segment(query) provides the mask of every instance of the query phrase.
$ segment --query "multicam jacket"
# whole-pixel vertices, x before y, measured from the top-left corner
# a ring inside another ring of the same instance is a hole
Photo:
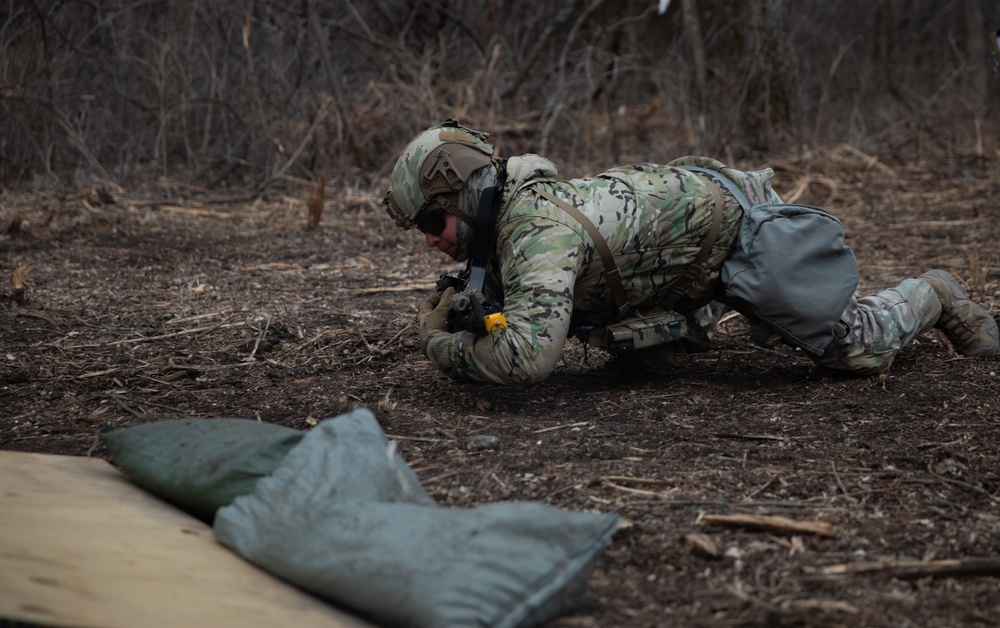
[[[740,172],[708,158],[686,157],[666,165],[644,164],[615,168],[591,178],[558,181],[555,165],[536,154],[509,158],[486,291],[489,298],[502,301],[508,327],[477,337],[469,332],[433,335],[427,349],[428,358],[453,378],[503,384],[532,384],[543,380],[555,369],[572,326],[609,324],[617,320],[617,308],[608,286],[601,257],[584,227],[570,215],[532,190],[542,188],[579,209],[597,226],[610,247],[621,272],[629,303],[640,310],[661,304],[687,266],[694,260],[706,239],[713,220],[714,203],[707,177],[675,166],[698,166],[715,170],[739,184],[753,204],[780,201],[769,184],[773,171]],[[723,187],[724,210],[720,232],[703,267],[674,309],[682,313],[693,310],[711,300],[719,288],[719,270],[737,235],[743,210]]]

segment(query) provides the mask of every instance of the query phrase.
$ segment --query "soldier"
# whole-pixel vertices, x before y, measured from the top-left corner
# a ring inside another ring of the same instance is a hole
[[[677,353],[708,348],[712,318],[703,316],[709,303],[719,301],[750,318],[757,342],[776,335],[807,353],[820,367],[856,374],[885,373],[899,350],[927,328],[938,327],[960,354],[988,358],[998,355],[998,326],[988,311],[970,300],[958,282],[946,272],[933,270],[874,295],[856,299],[857,265],[838,219],[816,208],[784,204],[770,185],[771,169],[745,173],[704,157],[684,157],[666,165],[644,164],[616,168],[591,178],[561,180],[553,163],[532,153],[500,160],[484,133],[468,129],[451,119],[418,135],[396,160],[385,208],[399,227],[421,229],[428,243],[458,261],[470,260],[471,284],[461,296],[452,286],[423,300],[418,315],[422,352],[452,378],[508,385],[540,383],[552,372],[571,333],[609,350],[626,362],[660,372],[676,362]],[[476,305],[495,303],[506,321],[487,332],[481,319],[457,327],[455,309],[468,308],[470,300]]]

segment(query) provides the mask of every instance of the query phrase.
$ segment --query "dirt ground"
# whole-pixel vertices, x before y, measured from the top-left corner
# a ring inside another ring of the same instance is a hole
[[[571,342],[556,373],[542,385],[521,389],[452,383],[419,355],[414,320],[416,304],[441,272],[457,269],[413,233],[401,233],[384,217],[376,192],[328,189],[320,227],[306,228],[308,187],[290,183],[287,195],[249,203],[219,203],[197,190],[163,180],[145,191],[89,187],[66,193],[6,190],[0,197],[0,273],[0,449],[105,456],[95,436],[101,424],[121,426],[180,417],[247,417],[303,429],[357,406],[369,407],[440,505],[463,507],[504,500],[538,500],[571,509],[621,513],[626,523],[603,553],[581,606],[554,626],[876,625],[881,626],[995,625],[1000,615],[1000,362],[958,357],[934,331],[903,351],[886,377],[850,379],[814,373],[807,358],[783,346],[750,346],[744,318],[726,318],[714,349],[669,378],[641,379],[605,370],[605,355]],[[861,265],[860,293],[873,292],[935,266],[954,272],[992,312],[1000,312],[1000,156],[937,159],[921,165],[875,160],[842,146],[826,152],[775,160],[776,186],[787,199],[823,206],[842,218]],[[797,530],[724,518],[735,515],[780,517],[807,525]],[[23,294],[6,281],[20,265],[27,268]]]

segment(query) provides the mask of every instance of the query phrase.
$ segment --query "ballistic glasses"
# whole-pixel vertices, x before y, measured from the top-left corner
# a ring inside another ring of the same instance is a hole
[[[416,225],[419,230],[427,235],[436,236],[440,235],[443,231],[446,224],[445,216],[446,212],[443,208],[437,207],[428,214],[417,221]]]
[[[411,220],[398,204],[395,199],[391,190],[389,190],[383,200],[384,207],[397,226],[407,230],[415,225],[421,232],[434,236],[438,235],[445,229],[445,211],[440,203],[433,200],[426,204],[425,208],[418,212],[415,219]]]

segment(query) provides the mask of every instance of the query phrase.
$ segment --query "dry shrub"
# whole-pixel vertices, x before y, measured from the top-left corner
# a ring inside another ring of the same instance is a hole
[[[793,3],[788,0],[672,2],[663,16],[647,1],[562,0],[556,3],[510,3],[497,0],[401,0],[226,3],[219,0],[105,4],[35,0],[10,4],[0,31],[0,116],[6,123],[0,149],[0,180],[42,181],[93,178],[135,183],[164,175],[206,187],[242,187],[258,192],[289,179],[316,180],[322,176],[368,185],[384,176],[401,147],[421,129],[451,116],[490,131],[505,154],[537,150],[553,158],[571,174],[621,161],[661,160],[692,151],[744,158],[793,146],[849,143],[871,153],[895,152],[901,159],[920,158],[932,151],[962,156],[998,137],[997,84],[987,70],[984,24],[1000,24],[1000,6],[985,0],[970,2]]]
[[[24,233],[23,227],[24,221],[23,216],[20,212],[16,212],[11,218],[6,230],[7,234],[13,237],[18,237]]]
[[[326,181],[322,178],[316,186],[307,201],[308,215],[308,221],[307,225],[309,229],[314,229],[318,227],[322,217],[325,194]]]

